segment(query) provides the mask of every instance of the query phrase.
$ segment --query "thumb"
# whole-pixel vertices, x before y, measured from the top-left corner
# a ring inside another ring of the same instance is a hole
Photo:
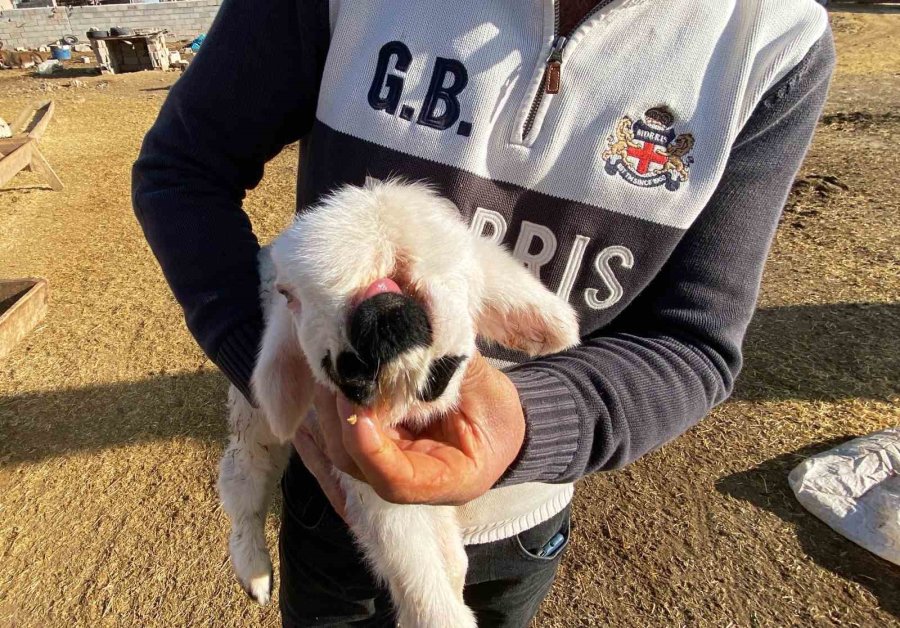
[[[366,457],[379,457],[390,453],[389,447],[392,442],[388,439],[379,425],[367,414],[351,414],[342,421],[343,439],[344,445],[354,458],[358,455]]]
[[[403,490],[412,474],[412,469],[409,460],[398,446],[385,432],[378,421],[372,417],[370,411],[361,410],[356,414],[351,414],[341,422],[343,442],[345,448],[369,483],[382,498],[394,502],[405,501],[408,497]]]
[[[383,448],[385,441],[390,441],[372,409],[368,408],[356,407],[342,395],[338,395],[336,406],[342,429],[343,444],[348,451],[352,450],[364,455],[373,455],[377,453]]]

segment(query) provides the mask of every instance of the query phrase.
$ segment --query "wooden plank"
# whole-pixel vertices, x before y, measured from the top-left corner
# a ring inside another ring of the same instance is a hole
[[[4,185],[23,169],[35,170],[44,176],[51,188],[58,191],[63,189],[64,185],[38,148],[36,143],[42,138],[53,115],[56,106],[52,100],[41,102],[35,109],[23,111],[14,123],[17,133],[14,137],[0,139],[0,186]]]
[[[48,287],[46,280],[40,278],[27,280],[0,281],[0,293],[11,292],[10,296],[5,299],[0,299],[0,359],[6,356],[19,341],[23,339],[45,316],[47,311]],[[7,286],[11,290],[4,290]]]
[[[39,141],[42,137],[53,116],[55,105],[53,101],[47,101],[40,104],[36,110],[34,122],[28,132],[28,136],[35,140]]]
[[[60,191],[64,189],[64,185],[40,151],[36,145],[32,145],[31,163],[32,169],[43,175],[50,185],[53,190]]]
[[[54,109],[54,103],[50,99],[42,102],[35,107],[30,107],[23,110],[10,126],[14,138],[20,135],[27,134],[31,135],[36,134],[35,139],[40,139],[48,124],[53,115]]]
[[[141,40],[146,40],[154,38],[164,33],[166,31],[155,31],[146,33],[130,35],[110,36],[98,38],[94,38],[95,41],[118,41]]]
[[[18,116],[10,126],[13,136],[23,133],[34,112],[34,108],[28,107],[21,111]]]
[[[10,180],[20,171],[31,163],[32,159],[32,151],[33,141],[29,141],[24,144],[9,154],[0,159],[0,186],[2,186]]]
[[[35,283],[34,279],[22,278],[24,279],[4,280],[0,279],[0,314],[6,311],[9,307],[13,298],[23,294],[33,287]]]
[[[32,141],[26,136],[15,136],[17,137],[5,138],[0,139],[0,153],[9,154],[27,142]]]

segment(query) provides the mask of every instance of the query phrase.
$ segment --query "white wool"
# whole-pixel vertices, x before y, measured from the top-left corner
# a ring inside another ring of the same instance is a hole
[[[233,389],[230,394],[231,439],[221,465],[220,491],[225,509],[232,521],[231,552],[235,572],[245,589],[260,602],[268,601],[272,565],[264,542],[263,527],[271,489],[283,470],[289,448],[288,441],[309,413],[314,381],[338,391],[322,365],[322,359],[350,349],[346,328],[356,297],[377,279],[389,276],[426,308],[434,337],[430,345],[407,351],[378,370],[378,400],[393,410],[386,421],[430,421],[456,404],[465,368],[458,369],[442,395],[431,403],[419,400],[433,362],[446,355],[471,357],[476,351],[477,335],[535,356],[561,350],[578,343],[578,323],[573,307],[547,290],[538,279],[498,244],[473,234],[463,223],[455,206],[423,184],[369,180],[364,187],[345,186],[303,214],[260,257],[266,327],[251,385],[261,408],[255,409]],[[475,626],[474,618],[461,597],[467,566],[464,542],[473,538],[490,539],[519,523],[535,525],[535,513],[546,519],[565,507],[571,497],[571,486],[536,493],[541,503],[525,500],[529,511],[488,529],[472,524],[472,517],[503,506],[490,496],[461,507],[398,505],[383,501],[369,486],[338,473],[346,493],[349,525],[374,572],[387,583],[403,626]]]

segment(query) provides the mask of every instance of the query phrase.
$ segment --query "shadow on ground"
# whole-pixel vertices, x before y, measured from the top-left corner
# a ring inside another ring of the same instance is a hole
[[[0,397],[0,465],[13,465],[84,450],[96,450],[140,442],[185,437],[208,441],[224,440],[226,380],[214,371],[158,376],[137,382]],[[747,362],[734,397],[744,400],[767,400],[790,399],[829,400],[856,397],[884,400],[900,395],[900,304],[839,304],[835,305],[787,307],[760,310],[748,332],[746,347]]]
[[[833,2],[829,4],[828,10],[833,13],[870,13],[879,14],[900,13],[900,6],[894,4],[886,5],[864,4],[846,4],[842,2]]]
[[[85,450],[97,450],[144,442],[184,437],[207,441],[225,440],[225,401],[227,386],[225,379],[215,371],[158,376],[138,382],[70,389],[0,398],[0,465],[34,462],[47,458]]]
[[[70,67],[57,68],[52,74],[48,75],[33,74],[34,78],[45,79],[69,79],[76,78],[100,76],[101,72],[100,68],[95,66],[77,67],[68,66]]]
[[[805,510],[794,497],[787,480],[789,472],[804,459],[832,448],[855,437],[849,434],[843,437],[815,444],[794,452],[776,457],[754,468],[727,476],[716,482],[716,488],[719,492],[773,513],[793,526],[798,540],[805,554],[820,566],[869,590],[877,599],[882,609],[900,619],[900,568],[878,557],[841,536]]]
[[[183,438],[209,443],[224,442],[226,380],[215,371],[159,375],[138,382],[0,397],[0,466],[14,466],[72,453],[97,451],[137,443]],[[748,333],[746,348],[747,364],[735,397],[744,400],[827,400],[845,398],[891,399],[900,394],[897,374],[900,370],[900,304],[840,304],[763,309],[758,313]],[[871,590],[888,612],[900,617],[900,570],[839,536],[809,514],[794,500],[786,481],[788,471],[804,457],[835,445],[838,441],[816,445],[775,458],[758,467],[718,480],[717,491],[771,512],[796,526],[798,538],[806,554],[820,565]]]
[[[53,188],[48,185],[27,185],[15,187],[4,187],[0,188],[0,194],[12,192],[27,193],[38,191],[53,191]]]
[[[881,304],[850,303],[846,304],[809,305],[762,309],[758,311],[748,331],[744,348],[745,364],[734,393],[734,399],[754,401],[787,399],[810,400],[836,400],[846,398],[860,398],[888,401],[900,395],[900,307],[900,303]]]

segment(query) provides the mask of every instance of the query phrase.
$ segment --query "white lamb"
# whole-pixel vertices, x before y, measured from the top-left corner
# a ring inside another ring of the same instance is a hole
[[[231,519],[230,553],[237,577],[250,596],[262,604],[270,600],[273,569],[264,538],[264,523],[273,489],[288,461],[291,437],[304,420],[315,421],[311,408],[314,380],[362,406],[382,408],[378,415],[390,425],[422,426],[455,406],[468,358],[476,351],[476,335],[531,355],[553,353],[578,343],[578,326],[574,309],[549,291],[501,246],[470,232],[453,204],[424,185],[369,179],[364,187],[345,186],[303,213],[260,255],[261,297],[267,323],[251,385],[260,408],[254,408],[233,386],[229,393],[231,439],[221,463],[219,488],[224,507]],[[338,472],[345,495],[348,523],[374,574],[387,584],[403,628],[469,627],[477,624],[461,595],[468,563],[454,506],[396,505],[383,500],[367,485]]]

